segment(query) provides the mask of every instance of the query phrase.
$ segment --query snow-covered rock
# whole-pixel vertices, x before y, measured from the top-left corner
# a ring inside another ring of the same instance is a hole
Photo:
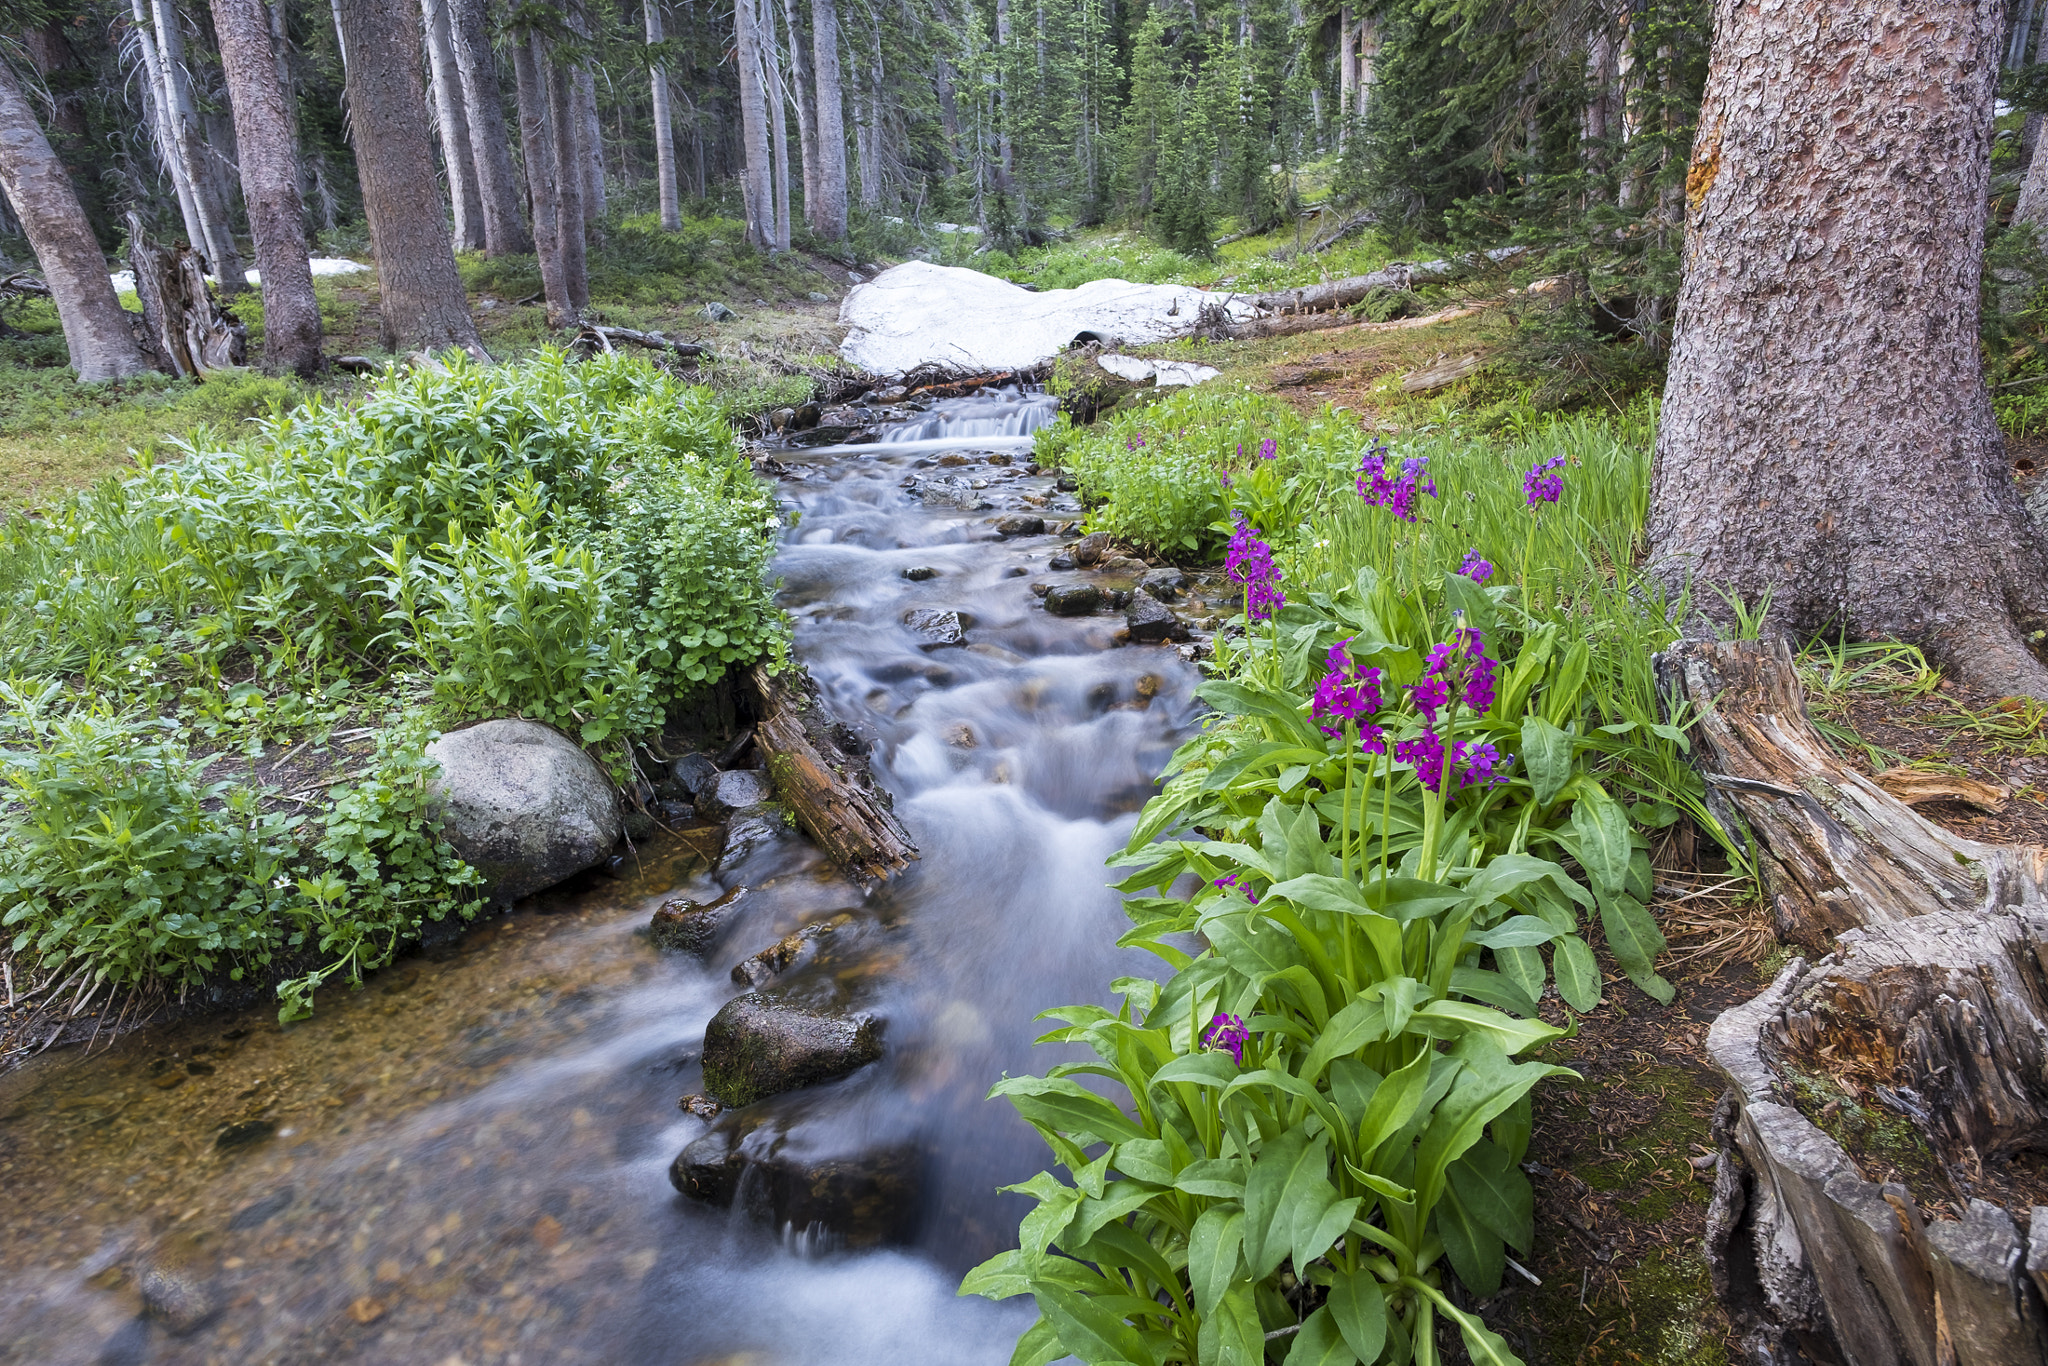
[[[900,374],[927,363],[970,369],[1024,368],[1040,364],[1077,339],[1142,344],[1168,339],[1191,330],[1204,303],[1220,302],[1222,297],[1188,286],[1144,285],[1118,280],[1097,280],[1074,289],[1033,292],[977,271],[913,261],[893,268],[854,288],[842,303],[839,320],[850,329],[839,353],[849,362],[875,374]],[[1249,303],[1230,304],[1233,313],[1250,313]]]
[[[1098,358],[1097,363],[1107,372],[1128,382],[1137,383],[1152,379],[1158,388],[1191,386],[1207,382],[1221,374],[1217,368],[1190,362],[1148,359],[1118,354],[1109,354]]]

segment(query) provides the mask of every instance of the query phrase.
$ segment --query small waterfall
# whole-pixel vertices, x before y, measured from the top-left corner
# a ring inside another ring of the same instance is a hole
[[[1058,414],[1057,400],[1041,391],[1029,392],[1011,385],[996,392],[940,402],[924,415],[891,425],[881,436],[881,445],[942,441],[951,444],[966,444],[990,438],[1027,438],[1038,429],[1051,424]]]

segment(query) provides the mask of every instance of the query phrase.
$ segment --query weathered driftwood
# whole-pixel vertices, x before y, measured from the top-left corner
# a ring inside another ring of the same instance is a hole
[[[1789,652],[1782,640],[1750,642],[1684,642],[1661,658],[1668,690],[1693,702],[1701,718],[1693,733],[1694,757],[1708,783],[1709,798],[1732,828],[1744,822],[1752,833],[1780,938],[1822,953],[1847,929],[1889,923],[1943,910],[2014,905],[2048,882],[2048,850],[1976,843],[1938,828],[1837,758],[1808,720]]]
[[[247,356],[247,329],[232,312],[220,306],[208,286],[200,258],[184,243],[167,249],[150,243],[137,215],[127,214],[131,242],[129,258],[142,308],[147,343],[161,367],[173,375],[203,379],[206,373],[243,366]]]
[[[847,875],[868,886],[888,878],[919,857],[918,850],[892,811],[890,795],[873,783],[859,737],[825,717],[807,674],[799,672],[778,676],[758,665],[749,674],[760,715],[754,732],[780,800],[787,804],[799,824]]]
[[[1715,1129],[1720,1152],[1708,1225],[1708,1260],[1752,1361],[1844,1360],[1854,1366],[1986,1366],[1996,1363],[2048,1363],[2048,1316],[2038,1283],[2048,1279],[2048,1206],[2035,1210],[2031,1255],[2005,1209],[1973,1196],[1985,1162],[2048,1142],[2048,898],[2043,891],[2043,851],[1967,842],[1931,825],[1884,789],[1838,762],[1807,719],[1788,649],[1777,642],[1686,642],[1659,661],[1667,686],[1700,707],[1694,752],[1724,823],[1750,831],[1782,934],[1834,954],[1790,965],[1762,997],[1722,1014],[1709,1031],[1708,1052],[1732,1084]],[[1795,1077],[1823,1078],[1863,1108],[1900,1117],[1918,1134],[1940,1190],[1872,1183],[1844,1149],[1795,1107]],[[1964,1218],[1923,1224],[1919,1201],[1938,1197],[1964,1207]]]
[[[1350,307],[1377,290],[1403,291],[1490,263],[1498,263],[1519,254],[1522,248],[1503,248],[1472,256],[1393,265],[1369,274],[1250,297],[1250,302],[1261,311],[1292,314],[1321,312]]]
[[[710,348],[701,344],[668,337],[659,331],[645,331],[585,322],[580,325],[579,340],[587,341],[597,349],[610,352],[617,342],[673,353],[682,359],[694,361],[711,354]]]
[[[1414,393],[1426,392],[1445,387],[1476,373],[1487,365],[1487,359],[1483,354],[1474,353],[1447,360],[1403,376],[1402,387],[1405,392]]]

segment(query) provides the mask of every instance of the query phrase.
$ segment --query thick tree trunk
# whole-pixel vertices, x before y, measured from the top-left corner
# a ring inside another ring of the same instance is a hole
[[[572,88],[578,123],[579,163],[583,168],[580,201],[586,223],[593,226],[601,222],[606,212],[607,198],[601,122],[596,99],[594,74],[587,66],[577,66],[572,73]]]
[[[443,218],[422,208],[440,202],[427,123],[420,26],[414,0],[334,0],[349,56],[346,85],[364,201],[380,281],[382,342],[391,351],[459,346],[483,356]]]
[[[789,54],[789,78],[797,115],[797,128],[802,172],[803,210],[807,222],[814,222],[819,195],[818,141],[816,92],[812,79],[804,31],[798,17],[797,0],[782,0],[785,33]]]
[[[1341,149],[1348,140],[1350,114],[1358,78],[1356,36],[1351,3],[1340,5],[1338,22],[1339,108],[1342,112],[1338,124],[1338,144]]]
[[[818,199],[809,217],[814,233],[828,241],[843,240],[847,234],[848,200],[847,169],[837,7],[836,0],[812,0],[812,50],[815,78],[818,157]]]
[[[657,60],[650,67],[651,96],[661,225],[666,231],[678,231],[681,226],[679,196],[668,79],[665,66]],[[646,41],[651,48],[664,40],[659,0],[643,0]]]
[[[577,309],[571,301],[562,266],[559,223],[554,186],[557,182],[552,135],[547,115],[546,86],[538,38],[520,34],[512,44],[522,152],[528,179],[537,262],[542,279],[548,322],[551,327],[570,326],[576,321]]]
[[[257,259],[264,309],[264,357],[266,368],[312,376],[321,366],[321,322],[312,280],[287,97],[278,77],[267,13],[260,0],[210,0],[237,131],[240,173]]]
[[[548,99],[549,124],[553,135],[555,208],[563,284],[571,323],[579,320],[588,303],[587,270],[587,212],[584,197],[587,179],[581,172],[587,165],[581,138],[583,123],[576,98],[574,72],[561,61],[549,61],[544,69]]]
[[[147,0],[130,0],[130,12],[143,78],[144,105],[151,125],[152,139],[160,161],[177,197],[187,241],[200,251],[209,250],[187,168],[180,153],[164,94],[168,87]]]
[[[1770,604],[1773,619],[1790,629],[1912,640],[1962,675],[1992,690],[2048,695],[2048,671],[2030,654],[2014,616],[2031,624],[2048,598],[2048,556],[2011,482],[1978,357],[1979,290],[2001,3],[1846,10],[1811,0],[1774,8],[1717,0],[1712,64],[1689,176],[1690,232],[1655,464],[1649,530],[1653,562],[1673,585],[1692,579],[1694,605],[1709,608],[1719,593]]]
[[[454,248],[459,251],[481,250],[485,244],[482,203],[473,160],[472,141],[453,46],[447,0],[422,0],[422,14],[429,61],[430,88],[452,209]]]
[[[451,24],[451,39],[472,145],[472,164],[476,173],[483,224],[485,255],[493,257],[532,251],[535,245],[522,217],[520,188],[511,153],[495,57],[491,44],[485,0],[448,0]]]
[[[775,33],[773,0],[759,0],[764,8],[762,14],[761,44],[764,61],[764,88],[771,116],[773,167],[773,248],[785,251],[791,247],[791,209],[787,106],[788,102],[787,82]]]
[[[219,182],[208,160],[186,65],[182,27],[172,0],[153,0],[153,12],[158,42],[159,66],[164,84],[163,98],[177,155],[186,170],[203,240],[203,245],[222,293],[229,296],[247,289],[246,270],[233,236]]]
[[[749,243],[767,249],[775,244],[767,100],[763,78],[764,72],[759,9],[764,0],[736,0],[734,12],[744,160],[742,187]]]
[[[27,99],[4,62],[0,62],[0,185],[16,211],[40,265],[59,316],[73,367],[81,382],[101,382],[143,373],[151,368],[111,285],[105,260],[87,222],[73,184],[52,149]]]

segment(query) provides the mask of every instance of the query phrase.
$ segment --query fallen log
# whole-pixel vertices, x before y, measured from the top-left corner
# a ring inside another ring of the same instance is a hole
[[[1828,955],[1791,963],[1762,997],[1723,1013],[1709,1030],[1708,1053],[1731,1084],[1715,1123],[1715,1190],[1708,1217],[1707,1254],[1715,1283],[1752,1361],[1842,1360],[1862,1366],[1989,1366],[1993,1363],[2048,1363],[2048,1205],[2032,1208],[2030,1246],[2005,1208],[1981,1197],[1988,1165],[2048,1141],[2048,850],[1971,842],[1936,827],[1835,757],[1807,718],[1789,649],[1773,642],[1683,642],[1657,661],[1664,688],[1699,709],[1693,749],[1718,817],[1730,830],[1747,827],[1781,933]],[[1858,1127],[1837,1130],[1865,1150],[1855,1154],[1814,1121],[1857,1113]],[[1927,1220],[1923,1211],[1936,1203],[1961,1209],[1962,1218]]]
[[[145,337],[161,368],[176,376],[202,379],[209,372],[241,367],[247,359],[247,329],[235,315],[214,300],[199,257],[184,243],[165,249],[149,242],[137,214],[126,215],[130,233],[130,263],[143,313]]]
[[[759,717],[754,730],[777,794],[809,836],[849,876],[867,886],[884,881],[919,857],[918,849],[892,811],[889,793],[874,784],[861,738],[842,723],[831,722],[817,702],[814,683],[800,668],[778,676],[757,665],[748,675]]]
[[[586,322],[580,325],[578,340],[591,342],[597,348],[608,352],[614,349],[614,343],[624,343],[672,353],[686,360],[693,360],[712,355],[710,348],[702,344],[669,338],[659,331],[646,331]]]
[[[1503,262],[1523,253],[1527,249],[1509,246],[1470,256],[1413,263],[1399,263],[1368,274],[1289,290],[1251,296],[1250,302],[1261,311],[1291,314],[1325,312],[1359,303],[1375,290],[1409,291],[1419,284],[1433,282],[1486,264]]]
[[[1420,393],[1446,387],[1479,371],[1487,364],[1487,358],[1478,352],[1447,360],[1403,376],[1401,386],[1407,393]]]

